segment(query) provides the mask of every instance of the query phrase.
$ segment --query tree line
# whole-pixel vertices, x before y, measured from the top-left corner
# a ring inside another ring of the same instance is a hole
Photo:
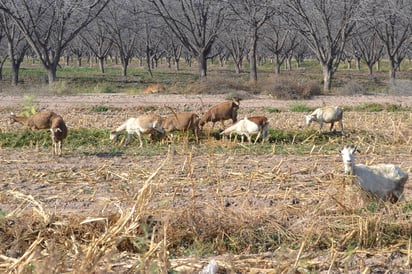
[[[20,66],[26,56],[37,56],[48,75],[49,84],[54,82],[59,64],[65,58],[75,57],[80,61],[85,56],[92,56],[99,61],[100,70],[104,74],[104,64],[108,56],[114,56],[119,59],[122,67],[122,75],[126,76],[130,60],[136,57],[145,64],[150,75],[157,62],[163,57],[171,68],[172,64],[178,69],[180,60],[190,61],[193,57],[197,62],[200,79],[207,78],[207,59],[217,58],[222,62],[231,58],[236,73],[240,73],[244,60],[248,61],[250,82],[258,81],[257,67],[260,58],[271,58],[274,62],[274,73],[280,73],[280,67],[284,64],[289,66],[293,58],[298,65],[306,58],[314,57],[318,60],[323,73],[324,91],[330,91],[333,76],[341,62],[354,60],[358,67],[361,61],[367,65],[369,74],[373,74],[373,66],[385,57],[389,62],[389,80],[394,81],[401,63],[406,57],[411,58],[412,32],[412,1],[407,0],[166,0],[0,0],[0,73],[6,60],[10,62],[12,70],[12,85],[18,85]]]

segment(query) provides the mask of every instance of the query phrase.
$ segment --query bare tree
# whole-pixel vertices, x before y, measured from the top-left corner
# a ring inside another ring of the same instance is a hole
[[[94,21],[81,32],[79,36],[83,43],[88,49],[90,51],[94,54],[98,60],[100,72],[104,74],[105,71],[104,66],[104,61],[112,48],[113,42],[110,38],[107,30],[103,22],[100,18],[98,18]]]
[[[68,56],[75,56],[77,61],[77,65],[78,67],[82,67],[82,65],[83,57],[88,54],[88,48],[79,35],[78,35],[71,41],[65,51],[66,52]]]
[[[292,57],[294,57],[296,61],[296,66],[299,68],[302,63],[307,56],[310,51],[310,49],[308,49],[308,47],[301,35],[297,37],[297,45],[291,53]]]
[[[161,16],[169,28],[191,54],[197,58],[199,69],[200,79],[206,78],[207,74],[207,57],[211,50],[213,45],[222,29],[225,9],[220,0],[170,0],[166,1],[160,0],[148,0],[154,9],[154,15]]]
[[[135,26],[132,22],[134,12],[133,7],[128,1],[118,0],[112,0],[104,12],[103,22],[111,40],[116,49],[119,56],[122,68],[122,76],[127,77],[127,71],[130,61],[135,54],[136,48],[136,44],[139,38],[138,32],[135,28]]]
[[[8,54],[12,70],[12,77],[11,84],[15,86],[18,85],[19,75],[20,66],[24,59],[25,55],[27,51],[30,47],[26,40],[24,36],[19,30],[16,24],[12,20],[8,14],[4,12],[0,12],[0,21],[3,26],[4,34],[7,40],[8,46]]]
[[[322,67],[324,82],[324,91],[330,91],[332,78],[339,65],[346,44],[355,26],[357,11],[359,7],[359,0],[285,0],[284,5],[286,7],[282,14],[289,25],[301,33],[307,44],[316,55]]]
[[[0,80],[4,79],[3,78],[3,68],[4,64],[8,57],[8,52],[5,45],[4,40],[5,35],[4,30],[5,26],[3,24],[1,20],[0,21]],[[0,90],[1,92],[1,88]]]
[[[0,9],[10,15],[21,31],[24,35],[30,45],[37,55],[48,74],[49,83],[52,84],[56,79],[56,73],[59,61],[62,55],[64,50],[79,32],[98,16],[110,0],[93,0],[75,1],[53,0],[0,0]]]
[[[412,40],[412,1],[408,0],[376,0],[370,1],[364,1],[364,7],[361,9],[364,13],[362,17],[368,26],[375,31],[375,32],[384,45],[387,56],[389,60],[389,65],[390,67],[389,76],[392,83],[396,77],[396,69],[400,66],[400,62],[405,56],[408,48]]]
[[[369,76],[372,77],[373,71],[373,66],[382,58],[383,54],[384,46],[380,39],[377,37],[376,33],[372,31],[368,28],[366,29],[362,25],[363,31],[360,28],[355,34],[351,40],[352,44],[352,48],[359,54],[361,59],[364,61],[368,68]]]
[[[180,68],[179,66],[182,53],[182,44],[175,38],[173,34],[171,35],[167,32],[164,33],[167,42],[165,47],[167,64],[168,64],[168,68],[171,68],[172,60],[172,58],[175,65],[175,69],[178,71]]]
[[[247,34],[249,41],[249,50],[250,80],[252,82],[257,82],[257,60],[256,55],[258,39],[259,38],[258,34],[260,29],[270,17],[274,15],[276,10],[275,7],[275,1],[271,0],[227,0],[228,4],[231,10],[237,17],[241,21],[246,25],[248,29]]]
[[[288,29],[288,27],[284,25],[284,23],[280,17],[273,16],[268,22],[265,27],[262,42],[263,46],[274,56],[274,66],[275,74],[279,74],[281,66],[288,57],[291,56],[292,51],[297,47],[298,43],[298,35],[295,31]]]
[[[243,66],[243,61],[248,51],[248,45],[247,37],[244,35],[245,31],[240,24],[228,24],[227,30],[219,39],[225,46],[228,52],[232,58],[234,63],[236,73],[239,74]]]

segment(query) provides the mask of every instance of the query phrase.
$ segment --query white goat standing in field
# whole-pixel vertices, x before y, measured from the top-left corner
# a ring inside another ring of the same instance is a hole
[[[220,133],[220,135],[222,135],[226,136],[230,134],[235,133],[239,135],[241,135],[241,141],[243,144],[244,138],[245,135],[248,139],[249,143],[251,143],[251,136],[253,135],[257,135],[256,141],[260,136],[261,132],[261,128],[256,123],[249,120],[248,120],[246,116],[245,118],[239,121],[233,125],[229,127]]]
[[[342,121],[343,117],[343,110],[341,107],[335,106],[328,106],[324,107],[318,108],[309,115],[305,115],[306,121],[306,125],[308,126],[310,125],[312,121],[318,122],[320,125],[320,131],[322,130],[323,124],[324,123],[331,123],[330,130],[331,131],[333,127],[335,122],[339,122],[339,125],[342,132],[343,132],[343,125]]]
[[[162,126],[162,120],[161,116],[153,114],[152,115],[142,115],[136,118],[130,118],[115,130],[110,133],[110,140],[114,140],[122,131],[126,130],[127,136],[125,143],[126,147],[130,141],[131,135],[135,133],[139,137],[140,146],[141,148],[143,144],[141,134],[148,134],[154,132],[152,131],[156,131],[164,135],[164,130]]]
[[[356,146],[352,145],[350,146],[346,146],[341,150],[345,171],[345,173],[355,176],[355,180],[363,189],[384,200],[388,200],[392,202],[395,202],[399,200],[403,200],[404,185],[408,179],[408,174],[398,166],[391,164],[381,164],[369,166],[359,164],[355,164],[355,159],[354,154],[357,150]]]

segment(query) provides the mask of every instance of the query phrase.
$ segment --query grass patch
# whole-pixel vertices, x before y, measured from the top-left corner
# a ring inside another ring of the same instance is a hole
[[[392,112],[409,111],[412,109],[409,107],[407,107],[396,104],[389,104],[369,103],[365,103],[360,105],[352,107],[348,107],[348,110],[356,111],[361,112],[379,112],[383,111]]]
[[[312,109],[305,104],[301,103],[296,103],[291,105],[290,104],[289,111],[294,112],[310,112],[311,110]]]
[[[105,112],[109,111],[110,108],[108,106],[104,105],[97,105],[99,106],[94,106],[92,109],[93,112],[97,112],[97,113],[101,112]]]

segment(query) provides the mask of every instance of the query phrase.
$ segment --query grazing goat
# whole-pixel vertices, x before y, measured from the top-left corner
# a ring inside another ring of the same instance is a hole
[[[320,125],[320,131],[322,130],[323,124],[324,123],[331,123],[330,130],[331,131],[334,125],[334,122],[339,122],[340,127],[342,132],[343,132],[343,125],[342,121],[343,115],[343,109],[339,107],[335,106],[328,106],[324,107],[318,108],[309,115],[306,115],[306,125],[308,126],[310,125],[312,121],[318,122]]]
[[[56,155],[61,156],[62,154],[62,150],[63,140],[67,137],[67,133],[68,133],[67,127],[62,117],[58,115],[52,119],[52,123],[50,129],[52,141],[52,155]]]
[[[127,130],[127,137],[125,143],[126,147],[130,141],[130,139],[132,134],[136,133],[139,139],[140,145],[141,148],[143,144],[141,136],[143,134],[149,134],[154,131],[159,133],[164,134],[164,130],[162,126],[162,117],[158,115],[152,114],[147,115],[142,115],[136,118],[130,118],[115,130],[110,133],[110,140],[114,140],[122,131]]]
[[[49,129],[51,128],[52,120],[53,118],[58,116],[57,114],[51,111],[41,111],[29,117],[23,116],[18,116],[14,113],[12,112],[9,117],[10,119],[10,124],[17,122],[23,125],[32,130]]]
[[[357,150],[356,146],[352,145],[350,146],[346,146],[340,151],[342,156],[345,170],[345,173],[355,176],[355,180],[363,189],[384,200],[388,200],[392,202],[395,202],[399,200],[403,200],[404,185],[408,179],[408,174],[398,166],[391,164],[381,164],[369,166],[359,164],[355,164],[355,159],[354,154]]]
[[[220,133],[220,135],[222,135],[227,136],[228,134],[237,133],[235,134],[241,135],[241,141],[243,144],[244,138],[245,135],[248,139],[249,143],[251,143],[251,136],[257,134],[257,139],[259,138],[260,134],[260,128],[256,123],[251,121],[246,117],[245,118],[237,122]]]
[[[255,123],[259,126],[260,131],[255,141],[255,145],[258,140],[261,135],[262,137],[262,142],[263,144],[266,139],[267,141],[268,135],[268,131],[269,123],[267,117],[263,116],[249,116],[251,117],[247,117],[247,119]]]
[[[224,121],[232,118],[232,122],[235,123],[237,122],[237,112],[239,108],[240,103],[240,99],[236,99],[236,100],[224,102],[218,104],[210,108],[202,117],[199,123],[200,129],[202,129],[204,125],[208,122],[212,122],[212,128],[213,128],[216,122],[220,121],[222,125],[223,129],[225,128]]]
[[[171,133],[174,131],[183,131],[192,130],[193,133],[196,139],[197,142],[198,140],[199,134],[199,123],[200,119],[198,115],[196,113],[188,112],[182,112],[180,113],[174,113],[169,116],[162,121],[162,126],[166,134],[167,133]]]

